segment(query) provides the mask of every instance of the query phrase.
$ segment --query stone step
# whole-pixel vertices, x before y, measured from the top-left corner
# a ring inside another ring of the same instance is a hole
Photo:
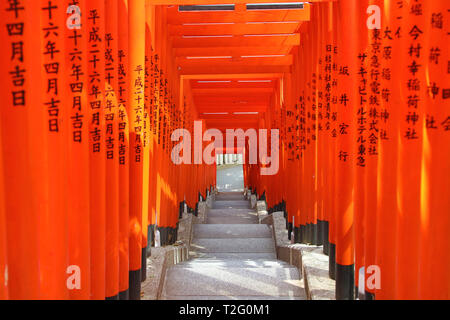
[[[292,265],[282,261],[275,259],[248,259],[244,260],[240,259],[194,259],[172,266],[179,269],[179,267],[186,268],[238,268],[236,267],[245,268],[291,268]]]
[[[218,239],[196,239],[194,238],[191,244],[190,250],[197,252],[212,252],[219,253],[217,252],[230,253],[271,253],[275,252],[274,242],[272,238],[246,238]]]
[[[191,258],[196,258],[196,260],[209,259],[238,259],[243,260],[264,259],[276,259],[276,252],[266,253],[235,253],[213,252],[190,252],[189,254]]]
[[[257,218],[249,216],[250,217],[209,217],[206,219],[206,223],[209,224],[258,224],[259,222]]]
[[[194,237],[198,239],[205,238],[221,238],[225,239],[230,238],[272,238],[272,231],[269,225],[263,224],[206,224],[194,224]]]
[[[258,224],[259,222],[258,217],[256,212],[246,209],[209,209],[207,213],[207,217],[206,222],[208,224]]]
[[[215,195],[215,200],[217,201],[236,200],[245,200],[243,193],[239,192],[221,192]]]
[[[217,200],[213,202],[213,208],[250,208],[250,202],[246,200]]]
[[[209,208],[208,211],[208,215],[214,215],[212,216],[223,215],[234,215],[239,214],[241,215],[246,214],[250,215],[257,216],[257,212],[255,210],[247,208],[223,208],[219,209],[215,208]]]
[[[166,276],[165,285],[163,290],[162,297],[181,296],[247,296],[294,297],[304,298],[304,292],[303,281],[300,280],[299,274],[297,268],[230,268],[226,269],[220,268],[168,268]]]
[[[258,213],[250,209],[209,209],[207,213],[207,217],[214,218],[234,218],[238,217],[246,219],[252,218],[256,220],[258,220]],[[214,223],[221,223],[219,222],[211,222]]]

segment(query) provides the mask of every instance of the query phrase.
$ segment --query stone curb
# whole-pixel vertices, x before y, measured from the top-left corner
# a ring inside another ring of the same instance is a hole
[[[258,211],[258,215],[261,224],[265,224],[272,225],[273,236],[275,241],[277,258],[297,267],[303,278],[305,287],[306,295],[308,300],[335,300],[335,281],[329,278],[328,273],[328,257],[322,251],[322,246],[313,246],[305,244],[291,244],[288,238],[288,233],[286,229],[286,221],[283,212],[274,212],[270,215],[267,214],[266,205],[265,201],[260,201],[256,204]]]
[[[147,279],[142,283],[141,294],[141,300],[159,300],[163,290],[165,279],[167,269],[172,266],[185,261],[189,260],[189,250],[193,235],[193,224],[200,224],[206,222],[207,212],[207,207],[211,207],[214,199],[214,192],[208,196],[206,200],[199,203],[198,208],[198,216],[195,216],[186,212],[183,212],[183,216],[178,223],[178,241],[173,245],[162,247],[152,247],[151,251],[151,255],[147,260]]]
[[[161,295],[167,269],[171,266],[187,260],[188,258],[188,245],[180,243],[177,245],[171,245],[169,246],[152,248],[152,256],[147,259],[147,279],[142,284],[142,288],[141,290],[143,295],[140,299],[145,300],[158,300]]]

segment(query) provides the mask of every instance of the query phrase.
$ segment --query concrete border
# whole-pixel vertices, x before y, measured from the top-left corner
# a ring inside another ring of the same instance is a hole
[[[282,211],[274,212],[268,216],[265,201],[258,201],[257,206],[260,223],[272,225],[273,236],[275,241],[277,258],[297,267],[302,276],[304,282],[306,294],[308,300],[335,300],[335,281],[329,278],[328,273],[328,257],[322,252],[322,246],[315,246],[304,244],[292,244],[288,239],[288,232],[286,229],[286,220]]]
[[[161,247],[151,247],[151,256],[147,260],[147,279],[141,285],[141,300],[159,300],[163,290],[167,269],[176,264],[189,260],[189,250],[193,235],[193,224],[200,224],[206,222],[207,212],[207,207],[211,207],[214,199],[214,192],[207,197],[206,201],[203,201],[198,204],[198,217],[184,211],[182,218],[178,223],[178,232],[177,237],[178,241],[173,245]]]
[[[159,300],[163,289],[165,277],[167,269],[171,266],[187,260],[188,258],[188,247],[184,243],[179,245],[173,245],[162,247],[152,248],[152,256],[147,259],[147,279],[142,283],[141,296],[141,300]]]

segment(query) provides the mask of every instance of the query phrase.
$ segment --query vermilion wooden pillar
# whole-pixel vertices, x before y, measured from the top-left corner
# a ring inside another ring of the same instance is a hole
[[[130,159],[129,118],[130,115],[128,65],[129,54],[128,45],[128,0],[120,0],[118,3],[118,22],[120,26],[118,33],[118,51],[117,55],[118,65],[117,71],[118,83],[118,107],[119,111],[118,118],[118,126],[119,136],[118,140],[119,148],[118,156],[119,170],[119,184],[120,188],[119,193],[119,300],[129,300],[129,220],[130,196],[129,191]]]
[[[357,155],[354,149],[356,138],[355,132],[356,122],[356,111],[359,99],[358,95],[356,74],[359,67],[357,63],[358,49],[358,41],[350,31],[357,32],[360,28],[358,14],[361,13],[359,6],[359,1],[351,0],[341,0],[338,5],[338,61],[339,65],[338,92],[339,103],[338,107],[339,131],[337,144],[338,154],[334,156],[337,162],[336,171],[336,239],[336,299],[354,299],[354,293],[354,211],[353,193],[354,183],[354,166]],[[348,15],[349,11],[354,14]]]
[[[147,77],[145,82],[146,88],[145,100],[148,105],[148,135],[149,150],[148,152],[150,167],[148,178],[148,213],[147,244],[147,249],[146,256],[151,255],[151,246],[154,240],[155,216],[155,189],[156,155],[155,143],[156,123],[156,88],[154,75],[155,69],[154,46],[155,42],[153,34],[155,33],[155,6],[146,6],[146,39],[145,48]]]
[[[142,237],[142,200],[143,195],[142,191],[143,167],[143,130],[144,102],[145,60],[145,0],[129,0],[129,25],[129,63],[128,70],[129,76],[130,140],[130,198],[129,245],[130,259],[129,288],[130,299],[135,300],[140,300],[141,277]]]
[[[29,165],[30,157],[30,134],[39,134],[40,140],[46,131],[32,133],[29,124],[32,114],[30,109],[36,107],[41,99],[41,92],[39,86],[33,83],[33,79],[40,79],[42,70],[41,57],[40,38],[35,33],[36,28],[40,28],[40,14],[35,13],[41,11],[40,1],[36,1],[22,4],[22,9],[17,10],[8,2],[2,2],[0,9],[0,39],[5,48],[0,54],[0,96],[3,103],[0,109],[0,129],[2,133],[2,139],[4,198],[3,206],[5,211],[7,247],[9,299],[40,299],[39,242],[38,230],[39,212],[33,209],[33,201],[25,201],[33,191],[33,174]],[[15,45],[19,47],[18,53],[11,54]],[[28,44],[20,48],[20,43]],[[7,25],[13,26],[8,29]]]
[[[424,100],[424,113],[421,123],[423,132],[421,197],[420,220],[421,220],[419,250],[420,257],[419,274],[419,299],[450,299],[450,258],[448,252],[450,252],[450,242],[448,238],[450,227],[450,217],[449,182],[450,162],[448,148],[450,140],[449,129],[450,131],[449,105],[450,91],[447,87],[450,80],[448,68],[449,46],[445,45],[443,39],[448,39],[449,5],[448,1],[439,0],[424,3],[423,13],[425,20],[423,24],[425,38],[423,50],[427,67],[427,77],[423,90],[427,91]]]
[[[336,178],[338,161],[345,160],[345,154],[340,154],[338,146],[338,138],[340,134],[340,121],[338,118],[338,110],[339,105],[338,100],[339,68],[338,55],[339,51],[338,40],[338,20],[339,22],[338,16],[339,12],[337,4],[333,2],[332,4],[328,4],[333,8],[329,8],[331,16],[329,23],[331,23],[331,29],[329,32],[329,43],[331,52],[332,66],[331,74],[332,78],[331,83],[332,89],[333,87],[330,110],[331,108],[331,135],[332,141],[329,150],[329,158],[331,169],[329,189],[328,189],[330,200],[329,211],[328,237],[329,241],[328,249],[329,263],[329,274],[330,278],[335,279],[336,263],[336,244],[337,238],[336,227],[336,202],[337,196],[336,192],[337,188],[337,176]]]
[[[378,31],[369,30],[363,27],[365,23],[364,16],[358,20],[358,36],[352,41],[356,42],[357,48],[355,59],[355,74],[358,91],[355,97],[357,101],[351,102],[354,106],[354,115],[356,127],[354,141],[355,145],[354,164],[354,237],[355,263],[355,288],[359,290],[359,271],[366,261],[368,250],[375,242],[374,232],[368,233],[369,228],[375,231],[376,223],[370,224],[365,223],[369,218],[374,218],[376,207],[375,203],[377,194],[376,187],[376,170],[378,146],[377,147],[378,113],[377,107],[379,96],[379,84],[380,79],[376,73],[380,73],[378,59],[377,43],[378,39],[374,39],[373,33]],[[363,0],[358,3],[361,9],[361,13],[365,11],[368,6],[368,0]]]
[[[391,2],[383,7],[383,14],[382,35],[386,30],[390,30],[389,37],[383,37],[383,51],[381,59],[382,68],[390,71],[390,79],[382,78],[381,87],[380,133],[378,167],[377,173],[378,187],[376,238],[376,254],[375,265],[380,268],[381,276],[380,289],[374,289],[366,288],[366,298],[380,300],[391,299],[395,297],[396,288],[397,242],[397,228],[399,212],[397,194],[398,145],[400,137],[399,125],[402,120],[399,108],[404,102],[401,91],[402,76],[405,68],[398,62],[405,58],[402,43],[405,38],[394,32],[401,27],[401,20],[397,17],[403,17],[407,10],[406,6],[402,6],[395,2]],[[366,278],[371,275],[366,272]],[[366,263],[366,271],[369,265]]]
[[[317,7],[316,13],[317,27],[317,35],[318,41],[316,44],[316,48],[318,57],[317,72],[317,126],[316,130],[317,134],[316,155],[316,190],[317,222],[317,235],[316,237],[317,245],[323,245],[324,217],[324,200],[325,196],[324,189],[324,179],[326,167],[326,164],[324,156],[324,140],[326,132],[324,124],[325,109],[324,111],[325,97],[325,76],[323,67],[325,63],[325,42],[326,12],[324,12],[325,6],[321,4]]]
[[[423,122],[425,118],[425,100],[428,92],[425,86],[427,79],[427,66],[429,55],[424,49],[427,36],[426,31],[426,24],[430,23],[422,11],[430,2],[419,0],[404,3],[406,11],[403,17],[402,29],[406,31],[401,37],[405,37],[401,47],[402,54],[398,62],[403,68],[401,83],[402,102],[399,109],[399,124],[400,130],[398,150],[397,183],[397,201],[399,208],[398,214],[397,235],[398,246],[397,255],[396,286],[396,293],[395,298],[402,299],[417,299],[419,291],[418,283],[419,261],[419,249],[422,218],[421,213],[421,187],[423,176],[418,172],[422,172],[422,162]]]
[[[67,84],[65,56],[66,52],[65,43],[65,33],[62,29],[67,19],[65,1],[60,1],[40,1],[41,7],[41,31],[39,35],[41,43],[42,60],[36,59],[35,62],[41,65],[40,83],[41,99],[34,102],[29,108],[30,114],[29,126],[30,130],[29,142],[30,146],[29,152],[31,181],[33,190],[29,197],[33,209],[39,216],[38,226],[39,230],[39,249],[40,299],[68,299],[68,287],[66,283],[67,256],[68,252],[67,231],[67,199],[69,195],[67,185],[67,136],[69,128],[67,124],[70,118],[68,110],[65,106],[70,102],[66,97]],[[61,31],[50,32],[56,25]]]
[[[148,193],[149,195],[150,171],[151,168],[150,163],[150,128],[151,130],[150,121],[150,108],[147,94],[144,93],[143,129],[143,133],[142,137],[143,141],[143,145],[142,152],[143,156],[142,198],[142,238],[141,261],[141,281],[146,280],[147,245],[148,240],[149,202]],[[144,86],[143,90],[145,90],[146,83],[152,78],[146,79],[151,76],[148,73],[147,63],[148,57],[147,42],[151,42],[148,37],[147,24],[153,20],[151,14],[151,6],[146,4],[145,7],[144,44],[144,65],[145,75],[143,78]]]
[[[9,297],[9,292],[8,288],[9,284],[7,279],[8,277],[7,249],[6,221],[5,202],[5,194],[3,174],[3,162],[2,141],[1,137],[2,133],[0,130],[0,300],[7,300]]]
[[[90,203],[90,186],[89,177],[90,173],[89,160],[90,145],[89,138],[89,117],[91,108],[88,102],[88,78],[87,74],[88,60],[87,39],[89,35],[87,25],[87,14],[81,15],[81,21],[77,13],[77,8],[73,7],[71,12],[74,16],[71,22],[72,28],[65,28],[65,41],[66,49],[65,60],[67,72],[67,80],[66,85],[68,110],[70,121],[67,121],[68,130],[67,139],[67,191],[69,195],[67,199],[68,229],[68,266],[78,266],[81,274],[80,287],[69,290],[70,300],[90,298]],[[76,6],[81,10],[86,10],[85,0],[80,0]],[[66,0],[66,8],[73,4],[73,0]],[[81,27],[76,26],[81,22]],[[72,60],[74,55],[76,59]]]
[[[334,30],[335,30],[333,10],[334,10],[333,3],[329,2],[324,6],[323,10],[325,17],[323,22],[324,24],[324,54],[323,77],[325,78],[324,85],[324,103],[323,107],[324,111],[324,145],[325,149],[323,157],[326,164],[326,170],[324,178],[324,200],[323,253],[329,255],[330,229],[330,224],[334,203],[334,193],[332,190],[334,186],[334,173],[335,153],[335,138],[332,136],[336,129],[336,123],[334,119],[334,109],[333,98],[336,92],[333,84],[334,78],[335,46]]]
[[[90,231],[91,253],[91,299],[101,300],[105,299],[105,232],[106,202],[105,167],[106,148],[105,107],[105,58],[104,54],[105,50],[105,0],[94,0],[85,2],[86,6],[84,10],[87,17],[87,36],[85,40],[87,43],[87,66],[88,82],[87,86],[88,96],[89,116],[88,114],[90,148],[89,152],[90,160]]]
[[[118,31],[119,25],[118,6],[118,2],[113,0],[105,0],[105,103],[105,128],[106,140],[105,145],[106,153],[106,217],[105,221],[106,235],[105,243],[106,249],[106,267],[105,271],[106,283],[106,291],[105,295],[107,300],[119,300],[119,224],[120,222],[119,213],[119,124],[120,120],[119,115],[119,80],[117,70],[119,65],[118,56]]]

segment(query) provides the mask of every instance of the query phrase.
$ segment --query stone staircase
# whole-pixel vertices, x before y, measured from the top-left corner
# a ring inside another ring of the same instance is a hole
[[[195,300],[218,299],[224,300],[235,299],[250,300],[254,299],[295,300],[302,300],[306,298],[302,279],[297,268],[285,262],[276,259],[275,243],[273,239],[271,227],[265,224],[258,224],[257,212],[250,208],[250,204],[241,193],[219,193],[207,213],[207,219],[205,224],[195,224],[193,230],[194,234],[190,249],[191,259],[171,267],[167,270],[161,299],[170,300]]]

